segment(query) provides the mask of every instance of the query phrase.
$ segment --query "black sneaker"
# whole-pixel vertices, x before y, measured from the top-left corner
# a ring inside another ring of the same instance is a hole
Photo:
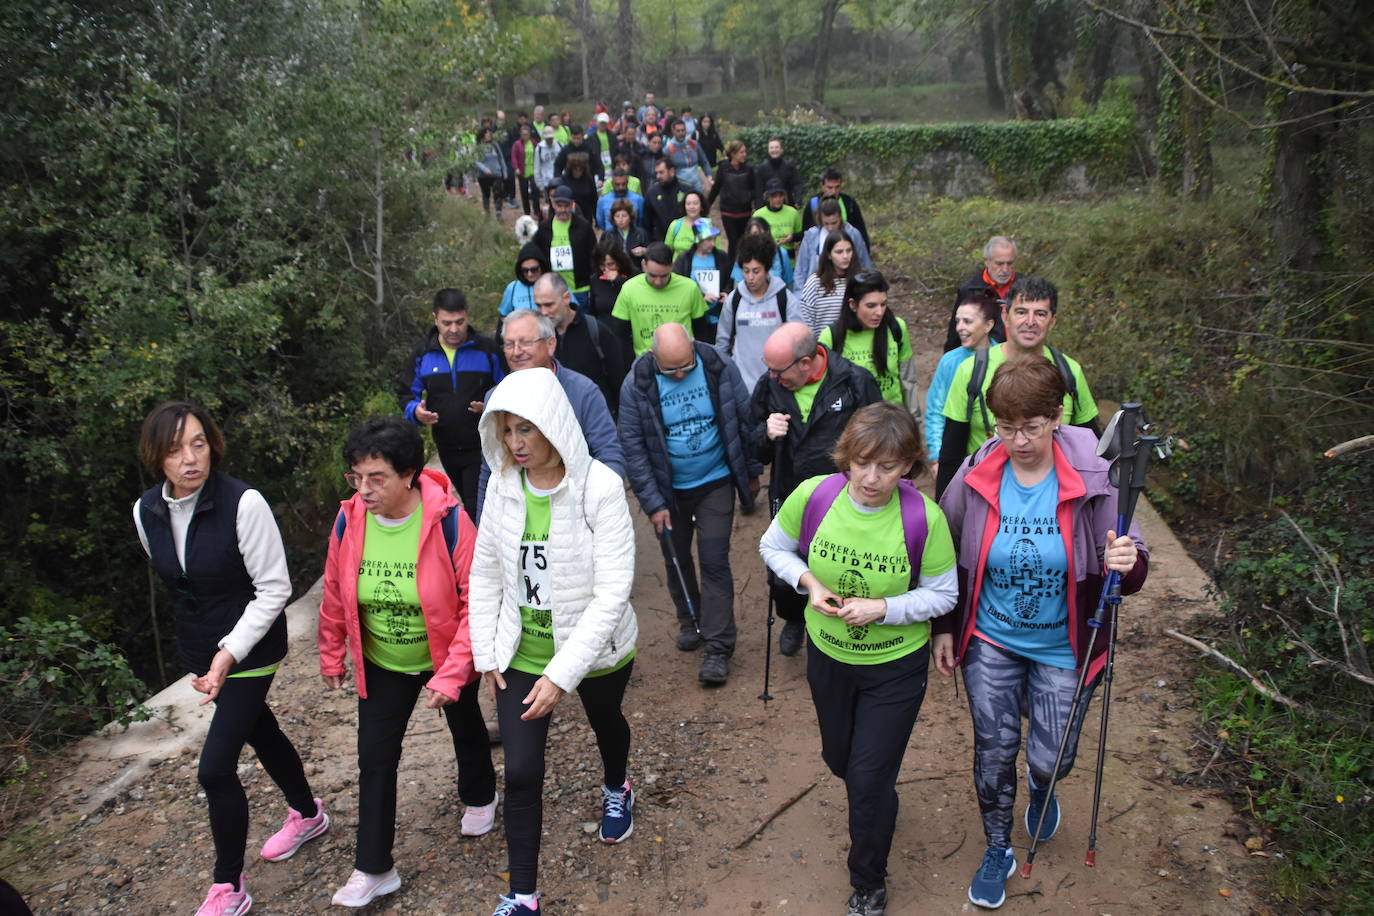
[[[887,901],[887,897],[885,888],[866,890],[856,888],[849,898],[846,916],[883,916]]]
[[[699,670],[698,679],[702,684],[716,686],[722,685],[727,682],[729,671],[729,656],[722,653],[712,653],[708,652]]]
[[[703,641],[700,635],[694,630],[681,630],[677,637],[676,646],[679,651],[688,652],[696,650],[702,645]]]
[[[805,632],[805,626],[803,621],[786,621],[781,631],[778,644],[780,653],[785,656],[795,656],[800,650],[804,642]]]

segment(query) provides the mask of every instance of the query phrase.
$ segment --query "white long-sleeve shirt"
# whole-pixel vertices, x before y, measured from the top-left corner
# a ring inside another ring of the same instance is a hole
[[[284,547],[278,526],[266,500],[256,489],[245,490],[239,501],[236,518],[237,542],[245,567],[254,585],[255,597],[245,608],[237,624],[218,644],[238,661],[246,657],[267,632],[290,598],[291,588]],[[179,499],[171,497],[169,484],[164,483],[162,495],[169,512],[171,530],[179,563],[184,570],[186,537],[201,491]],[[140,541],[146,553],[151,554],[137,500],[133,507],[133,517]]]

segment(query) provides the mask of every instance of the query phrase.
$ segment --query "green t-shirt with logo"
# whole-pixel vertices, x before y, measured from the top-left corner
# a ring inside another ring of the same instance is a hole
[[[690,331],[693,321],[706,315],[708,307],[697,283],[691,278],[673,274],[663,289],[657,289],[650,285],[645,275],[641,274],[626,281],[617,297],[611,316],[630,322],[635,357],[652,348],[653,333],[660,325],[671,322],[680,323]]]
[[[960,363],[952,379],[943,412],[944,417],[961,423],[968,422],[969,430],[966,454],[971,454],[990,438],[991,432],[985,423],[979,403],[975,401],[970,417],[968,391],[976,356],[970,356]],[[1097,416],[1098,409],[1080,365],[1070,357],[1063,356],[1077,385],[1078,398],[1074,398],[1074,388],[1070,388],[1063,401],[1063,422],[1070,425],[1079,425],[1089,422]],[[982,384],[983,404],[997,368],[1006,361],[1008,344],[1004,343],[989,347],[987,369]],[[1042,352],[1045,358],[1054,362],[1049,346],[1044,346]],[[990,420],[995,421],[989,408],[988,415]]]
[[[558,219],[551,219],[551,237],[550,260],[557,272],[561,274],[572,292],[583,292],[588,290],[589,286],[585,284],[581,287],[577,286],[574,279],[573,256],[570,240],[570,232],[571,220],[565,222]],[[558,269],[561,264],[567,264],[566,269]]]
[[[548,541],[551,524],[550,498],[547,491],[536,490],[521,474],[526,504],[526,513],[519,554],[518,586],[520,590],[521,638],[509,667],[533,675],[542,675],[555,653],[552,623],[552,583],[548,552]],[[610,668],[590,672],[586,677],[598,677],[617,671],[634,659],[637,649]]]
[[[380,667],[397,672],[419,672],[433,669],[428,636],[418,596],[416,576],[421,514],[419,508],[399,525],[386,525],[368,512],[363,553],[358,574],[357,598],[360,614],[364,657]]]
[[[909,361],[913,354],[906,325],[903,319],[894,315],[900,332],[900,339],[893,342],[890,331],[882,327],[881,332],[888,335],[888,348],[886,358],[886,371],[880,374],[876,369],[873,353],[873,340],[876,330],[846,331],[842,357],[868,371],[873,375],[885,400],[901,405],[904,401],[900,375],[900,364]],[[819,342],[828,348],[832,347],[833,334],[830,327],[825,327],[819,337]]]
[[[809,570],[839,598],[858,597],[880,598],[901,595],[911,589],[911,578],[898,493],[894,492],[887,505],[875,511],[855,505],[845,486],[818,525],[806,559]],[[807,632],[819,650],[839,662],[860,665],[879,664],[897,659],[921,649],[929,640],[929,622],[903,625],[887,625],[877,621],[861,626],[851,626],[839,618],[817,612],[808,602],[805,613]],[[955,567],[954,549],[946,518],[936,503],[922,494],[928,532],[921,559],[920,576],[939,576]],[[785,500],[776,518],[782,531],[790,537],[799,539],[805,505],[825,476],[816,476],[805,481]]]

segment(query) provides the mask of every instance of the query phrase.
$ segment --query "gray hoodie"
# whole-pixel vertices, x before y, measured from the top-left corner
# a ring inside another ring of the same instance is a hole
[[[787,295],[786,286],[780,278],[769,273],[769,285],[765,294],[758,299],[753,296],[744,282],[738,283],[723,305],[718,323],[715,347],[720,353],[734,360],[747,390],[752,391],[758,379],[769,371],[762,357],[763,346],[769,335],[787,319],[787,312],[793,303]],[[780,308],[779,295],[785,297]]]

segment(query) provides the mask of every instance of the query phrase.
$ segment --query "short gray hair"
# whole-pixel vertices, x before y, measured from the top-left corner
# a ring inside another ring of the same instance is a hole
[[[994,236],[987,241],[983,248],[983,258],[992,258],[992,252],[995,247],[1007,246],[1011,248],[1014,258],[1018,252],[1017,246],[1014,240],[1005,236]]]
[[[507,329],[513,321],[532,317],[538,325],[540,339],[556,338],[556,329],[551,320],[538,311],[526,308],[520,308],[511,312],[503,319],[501,327],[501,335],[503,339],[507,337]]]
[[[535,287],[544,284],[550,288],[555,297],[560,297],[564,294],[569,292],[569,287],[564,277],[560,273],[553,271],[542,273],[535,283]]]

